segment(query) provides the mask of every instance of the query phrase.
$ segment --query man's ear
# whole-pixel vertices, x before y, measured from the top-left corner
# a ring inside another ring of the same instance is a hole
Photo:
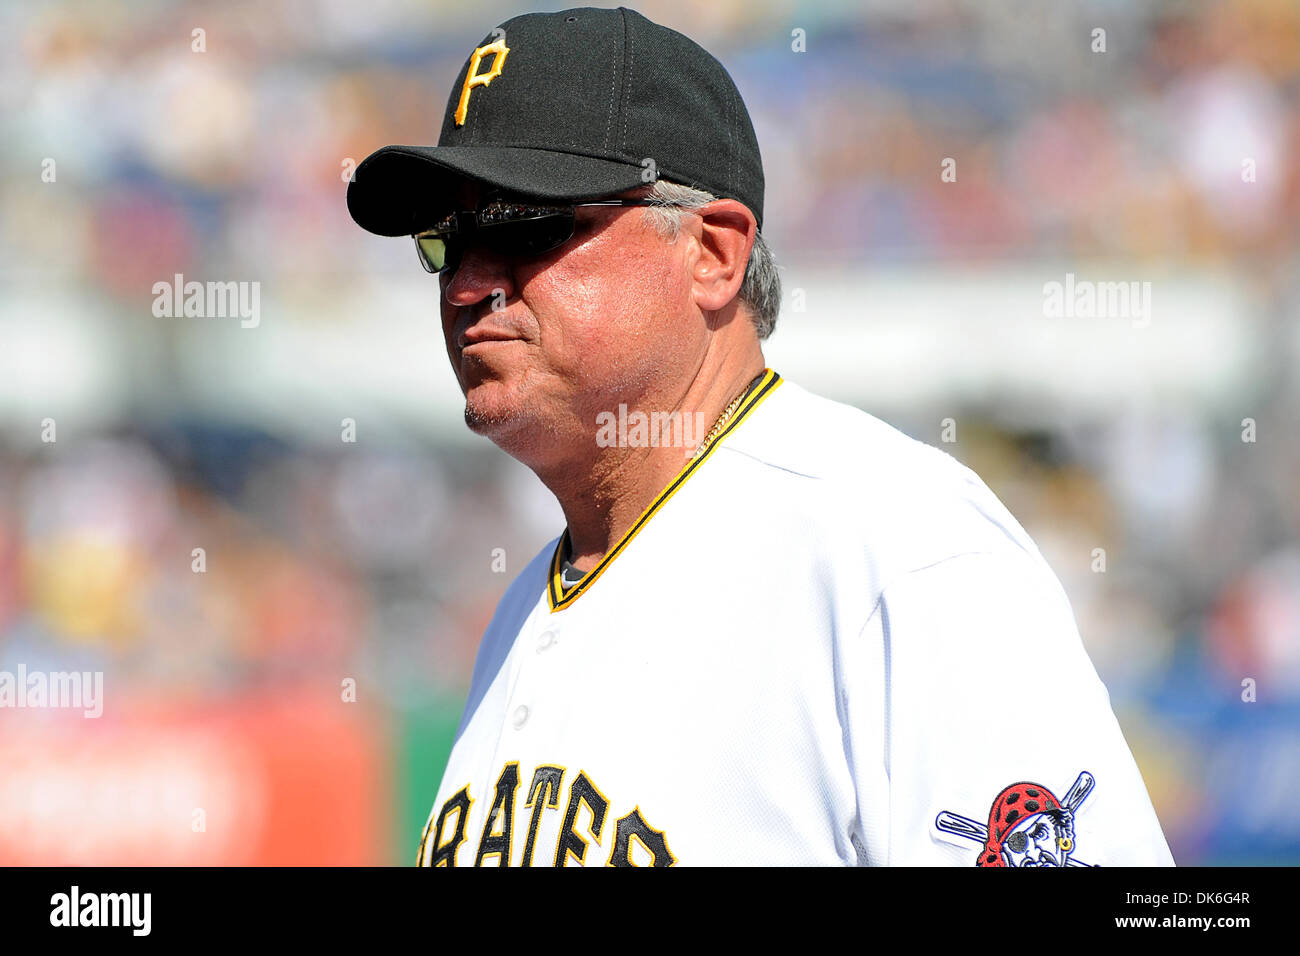
[[[725,307],[736,297],[742,284],[749,258],[757,233],[756,220],[747,207],[735,200],[724,199],[711,202],[697,210],[702,222],[698,239],[699,255],[692,267],[694,301],[703,312],[715,312]]]

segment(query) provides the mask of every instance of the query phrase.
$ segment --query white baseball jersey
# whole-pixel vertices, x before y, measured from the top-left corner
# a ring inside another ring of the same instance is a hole
[[[861,410],[817,396],[768,370],[702,457],[689,463],[602,561],[566,592],[558,579],[565,535],[549,543],[511,583],[482,639],[462,721],[418,852],[423,865],[1169,865],[1173,862],[1138,769],[1083,647],[1064,591],[1024,530],[976,475],[944,452],[911,439]]]

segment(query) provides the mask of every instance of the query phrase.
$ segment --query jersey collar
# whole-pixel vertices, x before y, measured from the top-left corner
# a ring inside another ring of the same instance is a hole
[[[601,561],[565,592],[561,585],[562,557],[569,543],[569,533],[567,525],[558,543],[551,560],[547,591],[548,604],[552,613],[565,609],[586,592],[650,519],[682,486],[713,453],[731,432],[741,424],[781,383],[781,376],[770,368],[766,368],[758,383],[736,409],[728,423],[699,458],[691,460],[653,501]]]

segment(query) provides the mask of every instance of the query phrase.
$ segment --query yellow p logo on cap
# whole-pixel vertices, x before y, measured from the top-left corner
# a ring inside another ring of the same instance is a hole
[[[488,86],[493,79],[501,74],[504,62],[509,51],[503,35],[491,43],[475,49],[468,68],[457,109],[454,115],[456,127],[464,125],[470,96],[473,88],[477,86]],[[493,54],[493,64],[486,73],[478,74],[478,68],[486,54]]]

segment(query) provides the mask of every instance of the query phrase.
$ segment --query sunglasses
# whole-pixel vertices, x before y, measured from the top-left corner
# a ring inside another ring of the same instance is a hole
[[[450,213],[430,229],[413,236],[422,266],[430,273],[454,272],[470,244],[477,243],[505,257],[520,258],[535,256],[554,250],[573,237],[577,208],[595,206],[622,207],[664,205],[661,201],[646,199],[619,199],[555,205],[540,205],[488,196],[474,211],[458,211]]]

